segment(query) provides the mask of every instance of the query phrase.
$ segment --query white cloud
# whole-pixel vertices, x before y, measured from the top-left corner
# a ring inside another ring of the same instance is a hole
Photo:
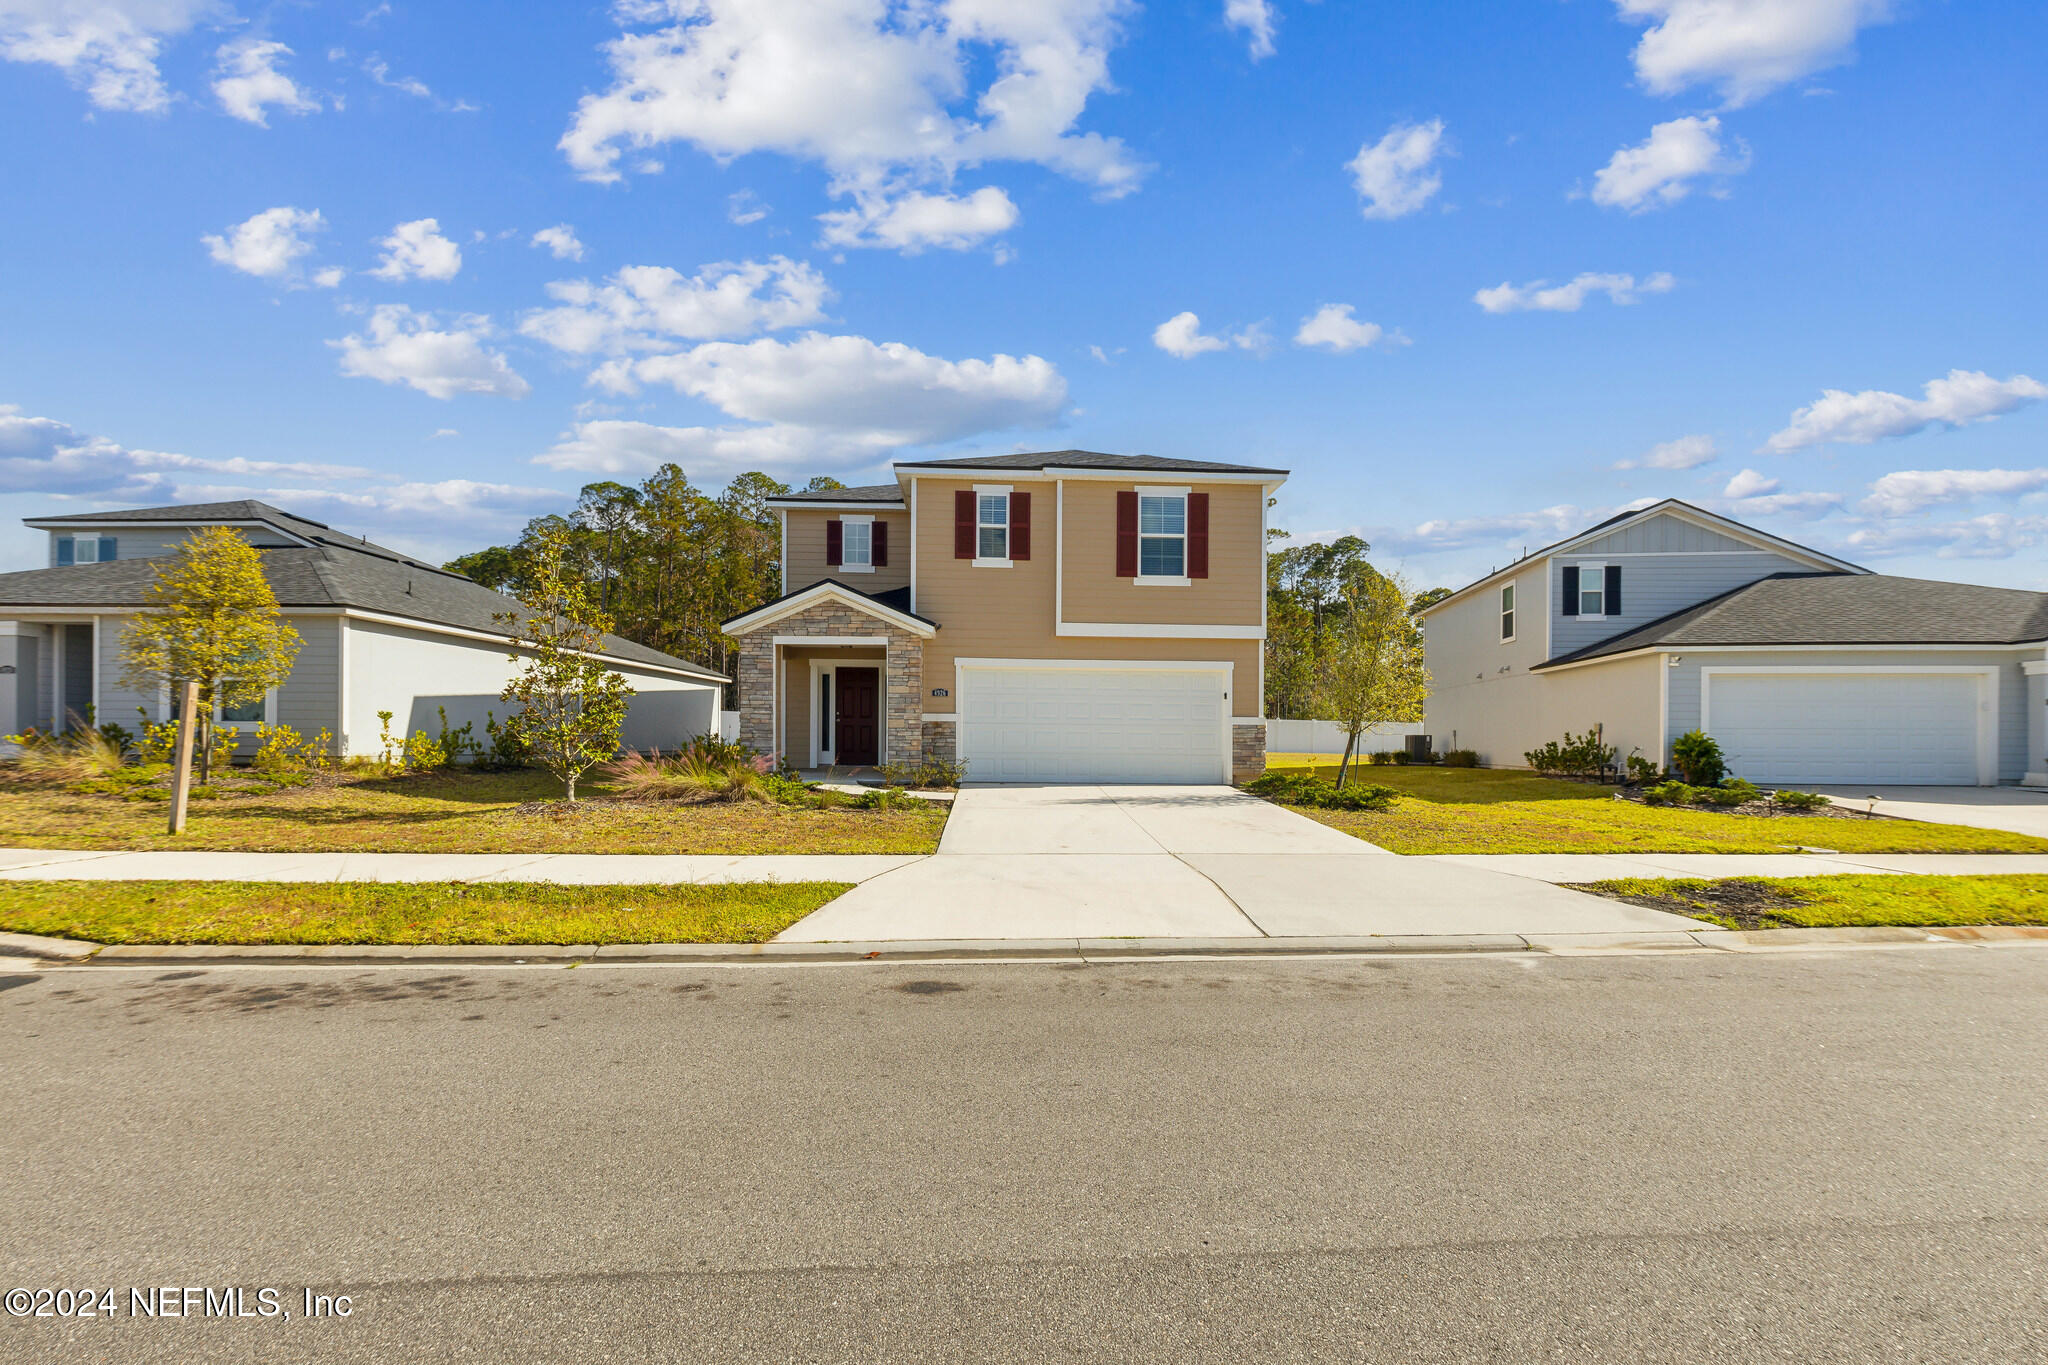
[[[280,281],[296,281],[300,273],[299,261],[315,249],[308,235],[324,230],[325,222],[319,211],[282,206],[260,212],[228,229],[224,235],[206,235],[200,238],[214,261],[256,277]],[[334,287],[343,276],[339,267],[330,267],[314,273],[313,282],[321,287]]]
[[[1486,311],[1495,314],[1529,310],[1568,312],[1578,311],[1590,295],[1603,292],[1613,304],[1626,306],[1638,302],[1642,295],[1667,292],[1675,286],[1675,278],[1665,271],[1650,275],[1638,282],[1632,274],[1582,273],[1566,284],[1553,286],[1546,280],[1537,280],[1518,286],[1505,282],[1498,286],[1477,291],[1473,300]]]
[[[823,304],[833,296],[822,275],[807,264],[776,255],[767,261],[725,262],[704,266],[692,277],[668,267],[628,266],[599,286],[583,280],[551,282],[546,290],[561,306],[529,313],[520,323],[521,333],[577,355],[654,349],[677,340],[696,341],[747,336],[759,332],[808,325],[824,319]]]
[[[1899,516],[1915,513],[1933,505],[1990,496],[2011,496],[2048,490],[2048,467],[2025,470],[1988,469],[1980,470],[1908,470],[1891,472],[1874,481],[1861,507],[1874,515]]]
[[[1636,213],[1677,202],[1691,193],[1691,182],[1703,176],[1725,176],[1743,173],[1749,166],[1749,150],[1738,138],[1723,147],[1719,118],[1711,116],[1690,116],[1655,125],[1645,143],[1618,150],[1606,166],[1596,173],[1591,197],[1595,203]]]
[[[1250,54],[1254,62],[1274,54],[1275,48],[1274,38],[1278,15],[1269,0],[1224,0],[1224,20],[1228,27],[1245,31]]]
[[[600,371],[600,381],[617,391],[633,391],[640,383],[659,383],[711,403],[742,426],[668,427],[639,422],[607,420],[581,422],[539,461],[554,468],[619,472],[643,471],[670,459],[696,470],[870,462],[897,448],[934,444],[1013,427],[1043,427],[1056,421],[1067,399],[1066,381],[1055,366],[1036,355],[948,361],[902,344],[812,332],[788,341],[712,342],[678,354],[617,361]]]
[[[1799,492],[1762,494],[1736,499],[1729,505],[1731,511],[1740,516],[1778,516],[1787,515],[1804,518],[1818,517],[1838,509],[1845,500],[1840,494],[1824,492]]]
[[[1772,435],[1761,449],[1776,453],[1786,453],[1825,443],[1862,444],[1913,434],[1932,425],[1957,426],[1989,420],[2048,397],[2048,386],[2022,374],[2000,381],[1982,372],[1953,370],[1944,378],[1927,382],[1920,401],[1880,389],[1857,392],[1827,389],[1819,401],[1794,412],[1786,428]]]
[[[1436,119],[1424,124],[1397,123],[1377,143],[1365,144],[1347,167],[1352,173],[1362,202],[1361,213],[1368,219],[1394,219],[1419,211],[1441,188],[1441,175],[1431,165],[1445,150],[1443,120]]]
[[[1341,353],[1372,346],[1377,343],[1401,344],[1406,341],[1397,334],[1390,335],[1378,324],[1355,320],[1353,306],[1346,304],[1325,304],[1315,313],[1303,319],[1293,339],[1298,346],[1319,348]]]
[[[1738,107],[1803,76],[1851,60],[1858,29],[1890,18],[1889,0],[1615,0],[1623,19],[1651,24],[1632,54],[1638,79],[1653,94],[1672,95],[1697,85],[1716,85],[1728,107]]]
[[[104,437],[88,435],[59,420],[24,415],[17,405],[0,404],[0,490],[11,494],[34,493],[124,501],[144,501],[174,497],[183,478],[194,475],[284,476],[343,479],[367,476],[370,471],[356,467],[306,462],[284,462],[242,459],[206,459],[179,454],[127,447]]]
[[[1397,552],[1426,553],[1492,546],[1509,552],[1558,540],[1584,530],[1617,513],[1652,505],[1659,499],[1643,498],[1618,507],[1592,508],[1569,504],[1555,505],[1530,512],[1428,520],[1411,527],[1380,528],[1366,533],[1366,538],[1378,549]]]
[[[632,169],[659,170],[649,153],[667,143],[682,141],[721,161],[765,150],[823,166],[834,194],[895,195],[920,184],[945,188],[957,170],[997,160],[1040,164],[1113,198],[1135,189],[1144,171],[1118,139],[1074,130],[1091,95],[1110,86],[1108,60],[1131,0],[935,0],[931,3],[885,4],[875,0],[628,0],[614,9],[626,31],[603,47],[613,75],[609,90],[583,98],[559,144],[572,166],[589,180],[616,181],[628,152],[642,154]]]
[[[259,126],[267,126],[267,110],[273,107],[292,114],[305,114],[318,111],[319,101],[307,95],[292,79],[276,69],[278,61],[293,54],[290,48],[279,42],[248,38],[219,47],[212,89],[223,110],[234,117]]]
[[[396,282],[417,279],[444,281],[454,278],[461,268],[462,258],[458,245],[440,233],[437,218],[425,218],[400,224],[380,244],[384,250],[379,266],[370,273],[376,277]]]
[[[341,352],[341,371],[345,375],[375,379],[388,384],[404,384],[442,400],[464,392],[520,398],[529,392],[529,384],[515,372],[502,354],[489,350],[484,343],[491,331],[488,318],[460,317],[444,330],[431,314],[417,313],[403,304],[386,304],[372,310],[365,337],[357,333],[329,343]]]
[[[855,207],[818,215],[824,227],[822,243],[835,246],[888,248],[914,254],[930,246],[963,251],[1015,225],[1018,210],[1004,190],[988,185],[965,196],[910,191],[891,198],[879,195],[857,194]]]
[[[363,69],[375,83],[423,99],[433,99],[433,91],[423,82],[411,76],[391,77],[389,63],[379,56],[374,55],[363,62]]]
[[[1781,481],[1769,477],[1753,469],[1745,468],[1730,479],[1723,491],[1723,496],[1737,499],[1750,498],[1777,492]]]
[[[158,113],[168,108],[172,100],[156,63],[165,39],[185,33],[198,23],[227,13],[219,0],[0,0],[0,55],[13,62],[49,64],[63,72],[73,85],[85,90],[92,105],[107,110]]]
[[[582,260],[585,250],[570,224],[559,224],[534,233],[529,244],[535,247],[547,247],[556,259]]]
[[[761,203],[753,190],[742,190],[727,196],[727,214],[729,221],[737,225],[748,225],[766,218],[772,210],[769,206]]]
[[[1956,521],[1910,525],[1893,519],[1859,529],[1846,538],[1848,547],[1862,557],[1873,558],[1928,552],[1939,558],[2004,559],[2048,545],[2048,517],[1993,513]]]
[[[1711,435],[1694,434],[1657,444],[1642,456],[1617,462],[1614,468],[1618,470],[1645,469],[1680,471],[1692,469],[1712,462],[1720,453]]]
[[[1191,311],[1183,311],[1156,327],[1152,336],[1155,346],[1183,360],[1204,353],[1232,348],[1262,351],[1271,341],[1262,324],[1255,324],[1218,336],[1201,334],[1198,316]]]

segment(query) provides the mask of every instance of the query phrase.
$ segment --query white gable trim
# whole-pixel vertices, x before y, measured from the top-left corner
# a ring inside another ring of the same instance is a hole
[[[930,638],[936,634],[936,627],[913,616],[877,602],[855,591],[829,581],[820,583],[795,595],[725,622],[723,626],[725,633],[734,635],[745,634],[787,618],[826,601],[835,601],[873,616],[921,638]]]

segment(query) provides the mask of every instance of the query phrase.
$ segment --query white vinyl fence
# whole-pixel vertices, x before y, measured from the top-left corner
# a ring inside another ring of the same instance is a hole
[[[1346,733],[1336,722],[1324,720],[1291,720],[1269,719],[1266,723],[1268,753],[1304,753],[1342,755],[1346,745]],[[1404,723],[1369,728],[1360,735],[1359,752],[1366,753],[1404,748],[1407,736],[1425,733],[1422,723]]]

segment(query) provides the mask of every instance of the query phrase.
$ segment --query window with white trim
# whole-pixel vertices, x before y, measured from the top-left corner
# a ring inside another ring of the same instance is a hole
[[[215,723],[227,725],[253,725],[270,723],[271,702],[274,690],[264,692],[252,698],[244,698],[231,702],[225,699],[229,678],[222,678],[216,683]]]
[[[1186,575],[1187,499],[1185,494],[1153,494],[1141,492],[1139,498],[1139,578],[1180,578]]]
[[[1500,594],[1500,641],[1504,643],[1515,640],[1515,585],[1511,583],[1502,587]]]
[[[977,497],[976,558],[982,560],[1009,560],[1009,493],[978,492]]]
[[[1605,614],[1605,564],[1580,564],[1579,569],[1579,615],[1584,616],[1599,616]]]
[[[841,567],[858,568],[872,567],[872,520],[847,518],[842,521],[841,542]]]

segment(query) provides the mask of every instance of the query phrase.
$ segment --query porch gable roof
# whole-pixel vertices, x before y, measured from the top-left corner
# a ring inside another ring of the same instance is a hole
[[[723,622],[720,628],[729,635],[747,634],[827,601],[838,602],[920,638],[932,638],[939,628],[937,622],[889,604],[876,596],[862,592],[830,579],[825,579],[789,593]]]

